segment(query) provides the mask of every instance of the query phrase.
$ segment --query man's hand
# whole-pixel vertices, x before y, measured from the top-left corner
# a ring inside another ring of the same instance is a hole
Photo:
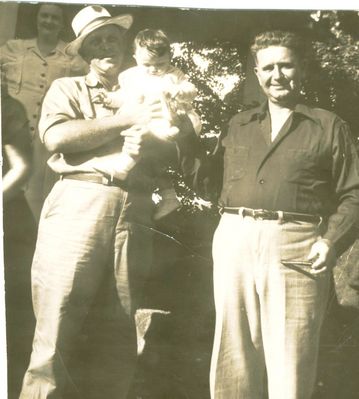
[[[311,268],[311,273],[315,275],[320,274],[326,272],[330,268],[334,267],[336,261],[336,257],[335,250],[332,246],[330,241],[326,239],[321,239],[313,244],[309,255],[307,260],[313,261]]]
[[[125,137],[124,138],[124,142],[123,146],[122,151],[126,153],[134,159],[137,160],[143,155],[144,147],[148,142],[151,138],[151,134],[148,128],[144,126],[135,125],[130,128],[121,132],[121,136]]]
[[[153,119],[161,119],[165,117],[162,105],[159,100],[150,103],[144,102],[135,101],[131,101],[125,102],[123,106],[119,110],[117,114],[120,120],[119,125],[133,126],[136,125],[147,125]]]

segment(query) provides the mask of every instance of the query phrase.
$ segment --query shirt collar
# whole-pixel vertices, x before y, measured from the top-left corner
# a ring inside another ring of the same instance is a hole
[[[257,120],[261,121],[267,116],[268,110],[268,102],[266,101],[258,106],[252,109],[247,111],[245,115],[241,119],[241,124],[247,124],[252,121]],[[305,118],[311,119],[312,121],[321,125],[320,119],[316,116],[315,110],[303,104],[297,104],[294,109],[294,115],[299,115]]]
[[[246,110],[241,116],[240,120],[240,124],[243,125],[247,124],[255,120],[260,120],[264,119],[267,113],[267,102],[264,102],[264,103],[249,110]]]
[[[314,122],[320,125],[321,125],[321,122],[319,118],[316,114],[315,109],[314,109],[303,104],[297,104],[295,107],[294,112],[296,115],[300,115],[303,117],[310,119]]]
[[[50,54],[55,54],[58,52],[64,55],[66,55],[65,50],[67,43],[61,40],[59,40],[56,46],[51,52]],[[37,39],[35,38],[31,39],[28,39],[26,42],[26,48],[28,49],[32,49],[39,50],[37,44]]]
[[[90,72],[86,75],[85,80],[85,84],[89,87],[93,87],[91,88],[98,87],[102,87],[102,85],[98,78],[94,72],[90,70]]]
[[[85,76],[85,83],[88,87],[93,88],[105,88],[105,87],[94,71],[90,69],[89,73]],[[116,85],[110,90],[107,91],[114,91],[118,89],[119,89],[119,85]]]

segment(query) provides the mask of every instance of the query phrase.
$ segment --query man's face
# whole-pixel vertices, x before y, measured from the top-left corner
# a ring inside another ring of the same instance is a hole
[[[121,66],[124,54],[124,41],[122,31],[115,25],[106,25],[90,33],[84,40],[81,47],[81,55],[86,61],[92,65],[95,65],[102,70],[105,71],[112,68]]]
[[[38,33],[46,35],[50,35],[59,36],[60,32],[63,27],[63,13],[61,8],[55,5],[45,4],[41,6],[37,15],[37,27]]]
[[[300,83],[303,76],[302,68],[294,52],[290,48],[279,46],[271,46],[267,48],[259,50],[256,55],[257,61],[255,70],[259,83],[263,90],[269,101],[282,105],[286,105],[294,101],[300,90]]]
[[[140,66],[145,69],[148,74],[153,75],[162,75],[167,72],[170,66],[170,60],[171,58],[170,53],[166,53],[162,56],[157,56],[153,54],[143,47],[138,47],[135,52],[134,57],[138,66]]]

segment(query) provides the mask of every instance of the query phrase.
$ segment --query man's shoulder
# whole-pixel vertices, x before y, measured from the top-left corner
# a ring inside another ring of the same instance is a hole
[[[62,77],[54,80],[52,83],[48,92],[48,95],[56,96],[57,93],[64,93],[70,96],[74,96],[77,93],[82,92],[86,90],[86,86],[85,82],[86,80],[86,76],[78,76],[74,77]]]
[[[339,122],[345,123],[345,121],[340,118],[337,114],[333,112],[319,107],[315,107],[302,104],[297,104],[296,111],[311,119],[315,122],[319,123],[323,127]]]
[[[72,77],[63,77],[55,79],[52,84],[53,85],[68,87],[71,87],[76,86],[79,84],[84,84],[85,82],[86,76],[76,76]]]
[[[249,109],[244,110],[239,112],[233,116],[230,120],[230,125],[231,125],[240,124],[238,125],[246,124],[252,121],[258,117],[258,115],[262,114],[263,112],[263,105],[257,105],[259,106],[252,107]]]

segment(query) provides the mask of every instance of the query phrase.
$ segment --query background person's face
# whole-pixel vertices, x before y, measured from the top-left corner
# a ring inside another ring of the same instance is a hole
[[[268,99],[271,102],[285,105],[293,101],[299,93],[300,89],[300,85],[303,74],[302,68],[294,52],[290,48],[279,46],[271,46],[267,48],[259,50],[256,56],[257,60],[255,70],[259,83]]]
[[[160,57],[150,53],[147,49],[142,47],[138,47],[135,52],[134,58],[136,59],[136,63],[140,66],[145,69],[148,74],[153,75],[161,75],[167,72],[170,65],[170,61],[171,57],[169,53],[167,53]]]
[[[83,42],[81,48],[81,55],[87,62],[93,65],[96,64],[100,69],[105,71],[111,68],[121,66],[124,54],[124,43],[123,34],[117,26],[113,25],[106,25],[90,33]]]
[[[45,4],[41,6],[37,15],[37,27],[38,33],[49,35],[59,36],[60,32],[63,27],[63,13],[61,8],[55,5]]]

